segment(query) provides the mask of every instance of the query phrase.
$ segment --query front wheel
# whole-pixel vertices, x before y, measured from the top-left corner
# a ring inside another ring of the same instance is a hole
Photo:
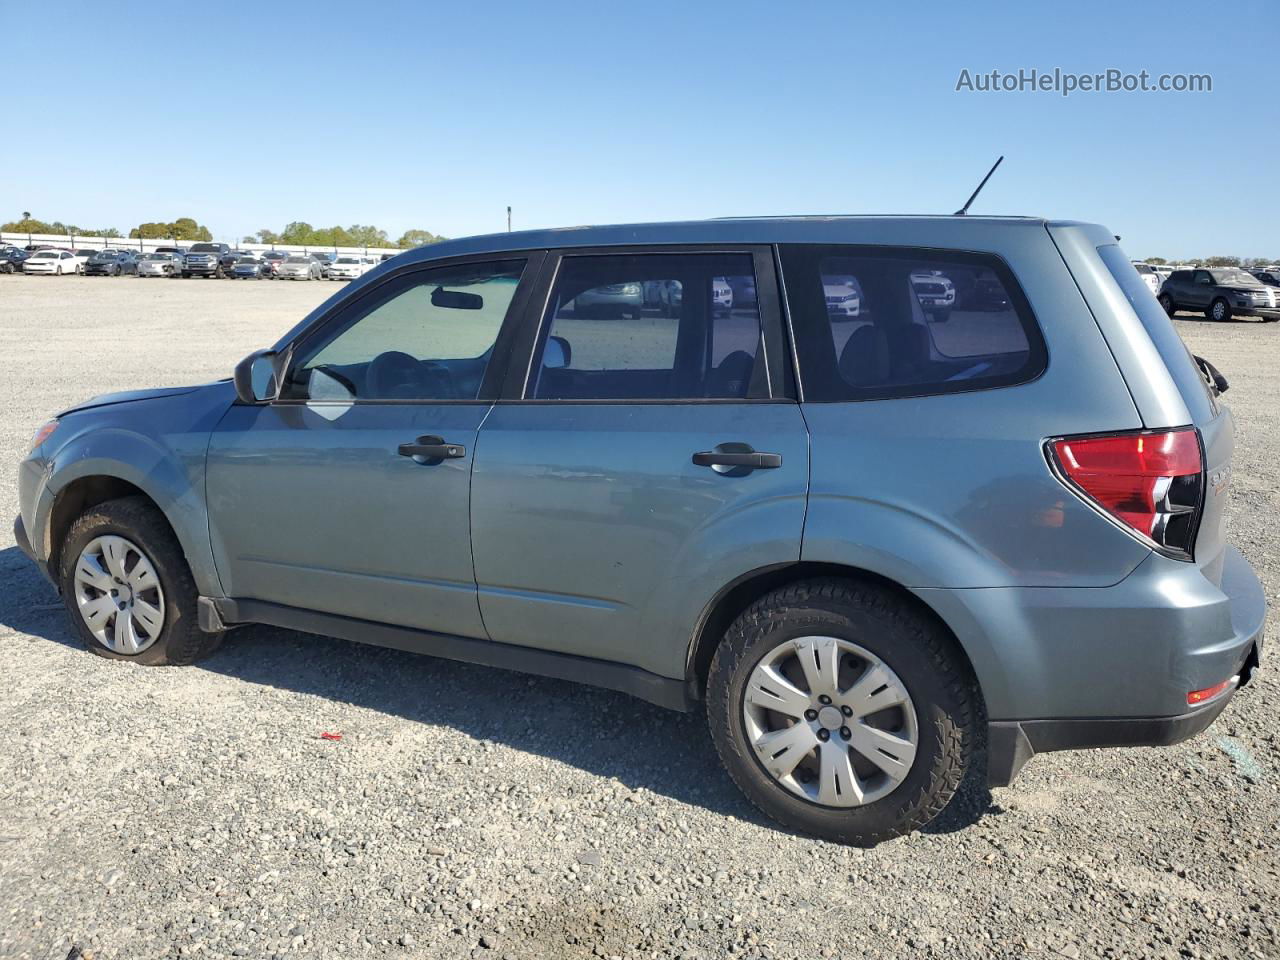
[[[1220,322],[1227,321],[1232,317],[1231,307],[1224,298],[1216,298],[1211,304],[1206,312],[1206,316],[1210,319]]]
[[[213,652],[222,636],[199,630],[196,604],[197,590],[183,552],[162,514],[143,496],[106,501],[91,508],[73,523],[62,546],[59,565],[62,596],[78,635],[90,651],[105,658],[133,660],[146,665],[178,665],[191,663]]]
[[[969,765],[975,731],[976,689],[969,670],[945,631],[902,596],[879,586],[842,580],[813,580],[782,588],[758,600],[735,620],[713,657],[707,687],[707,715],[716,749],[734,782],[759,809],[786,826],[834,841],[867,847],[918,829],[939,815],[956,793]]]

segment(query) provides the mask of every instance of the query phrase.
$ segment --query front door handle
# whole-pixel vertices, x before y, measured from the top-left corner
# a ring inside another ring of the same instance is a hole
[[[774,453],[758,452],[751,449],[749,445],[737,443],[719,444],[715,450],[693,453],[692,460],[694,465],[716,468],[765,469],[780,468],[782,464],[782,455]]]
[[[445,442],[442,437],[431,435],[418,437],[414,443],[400,444],[397,449],[398,455],[406,457],[410,457],[420,462],[459,458],[465,457],[465,446]]]

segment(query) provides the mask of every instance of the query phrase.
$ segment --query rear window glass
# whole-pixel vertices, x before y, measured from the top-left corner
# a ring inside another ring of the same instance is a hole
[[[1166,312],[1150,289],[1139,277],[1117,244],[1108,244],[1096,248],[1099,256],[1143,325],[1177,385],[1180,393],[1196,420],[1216,416],[1217,404],[1204,378]],[[1190,271],[1178,271],[1173,276],[1190,277]]]
[[[1046,349],[1027,302],[1006,266],[996,258],[973,254],[889,248],[792,246],[782,249],[784,271],[806,401],[859,400],[958,392],[1025,382],[1039,375],[1046,366]]]

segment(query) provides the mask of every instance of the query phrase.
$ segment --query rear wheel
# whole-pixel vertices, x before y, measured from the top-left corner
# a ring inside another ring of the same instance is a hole
[[[1158,301],[1168,316],[1172,317],[1176,312],[1176,307],[1169,294],[1162,294],[1158,297]]]
[[[1206,312],[1206,316],[1210,319],[1220,322],[1227,321],[1232,317],[1231,307],[1224,298],[1216,298],[1211,304]]]
[[[865,847],[912,831],[928,823],[947,806],[963,779],[972,752],[976,691],[968,668],[943,629],[894,592],[874,585],[838,580],[816,580],[785,587],[758,600],[734,622],[714,656],[707,685],[707,713],[713,739],[729,774],[755,806],[784,825],[831,840]]]
[[[148,665],[189,664],[214,651],[222,637],[199,629],[196,606],[197,590],[179,543],[161,514],[143,497],[131,497],[108,501],[91,508],[73,523],[61,548],[59,577],[63,598],[75,629],[90,652],[107,658],[132,660]]]
[[[932,319],[938,323],[945,323],[950,319],[951,313],[951,308],[936,308],[932,313]]]

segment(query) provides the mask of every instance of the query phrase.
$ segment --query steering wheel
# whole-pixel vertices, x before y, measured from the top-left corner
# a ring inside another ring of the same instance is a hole
[[[372,399],[455,399],[457,391],[451,375],[446,367],[432,361],[420,360],[400,351],[388,351],[378,355],[370,362],[366,372],[367,396]]]

